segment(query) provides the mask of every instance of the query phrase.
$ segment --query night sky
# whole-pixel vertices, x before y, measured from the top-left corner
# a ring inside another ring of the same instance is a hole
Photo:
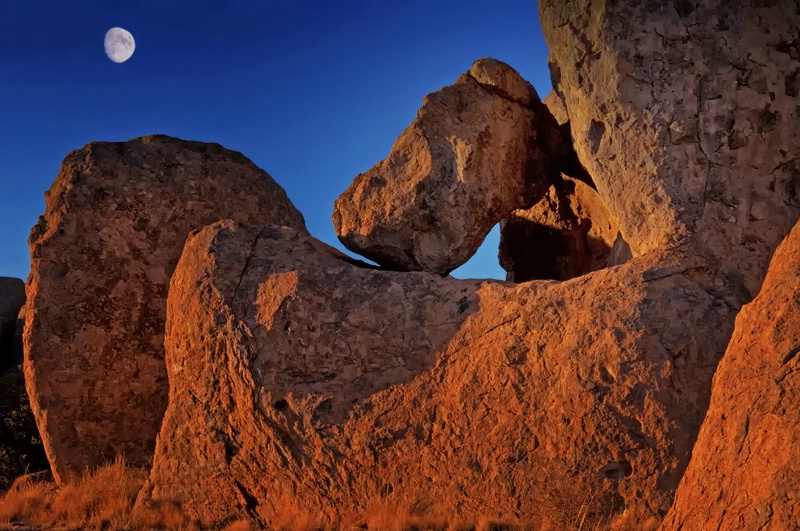
[[[160,133],[191,140],[212,141],[241,152],[273,176],[304,215],[311,234],[341,249],[330,221],[334,201],[356,174],[367,170],[387,155],[395,139],[411,122],[425,95],[453,82],[479,57],[490,56],[507,62],[533,83],[543,99],[550,89],[546,47],[538,23],[536,1],[398,0],[0,0],[0,276],[27,277],[30,263],[27,236],[44,208],[44,194],[55,178],[65,154],[93,140],[122,141],[143,135]],[[475,257],[452,275],[463,278],[506,277],[497,262],[498,231],[496,227]],[[103,39],[107,30],[115,25],[129,30],[137,42],[132,59],[118,65],[104,56]]]

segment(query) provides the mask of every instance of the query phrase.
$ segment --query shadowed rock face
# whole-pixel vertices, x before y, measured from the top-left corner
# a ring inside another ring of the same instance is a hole
[[[800,210],[800,160],[796,156],[800,137],[800,11],[795,1],[741,2],[718,0],[698,2],[678,1],[543,0],[537,5],[549,51],[553,84],[565,103],[575,148],[635,255],[676,245],[692,237],[739,288],[743,300],[756,294],[773,251],[797,220]]]
[[[800,490],[800,413],[797,406],[800,401],[800,236],[799,224],[777,250],[758,296],[739,313],[732,339],[715,375],[710,406],[692,455],[692,459],[676,495],[675,503],[662,527],[666,530],[693,529],[794,529],[800,521],[800,503],[796,495]]]
[[[667,511],[702,419],[712,374],[730,333],[736,307],[702,261],[683,249],[644,257],[563,283],[543,281],[517,285],[494,281],[461,281],[425,273],[399,273],[366,269],[350,264],[301,231],[275,227],[257,228],[221,221],[190,237],[170,285],[165,343],[171,395],[149,479],[138,500],[139,507],[162,500],[179,500],[185,511],[208,527],[245,514],[264,527],[287,505],[337,523],[377,502],[468,520],[482,516],[562,527],[583,513],[591,523],[638,522]]]
[[[346,247],[388,268],[411,271],[424,271],[445,274],[466,262],[475,252],[491,228],[515,209],[530,207],[544,195],[568,148],[559,127],[530,84],[508,65],[489,59],[480,59],[452,85],[426,96],[416,118],[397,140],[388,157],[366,173],[359,175],[335,203],[333,221],[338,236]]]
[[[595,190],[584,182],[562,175],[550,188],[546,196],[530,209],[515,211],[501,223],[501,236],[499,252],[500,265],[507,271],[507,280],[517,282],[541,279],[567,280],[617,263],[608,263],[612,248],[618,233],[618,227]]]
[[[93,143],[69,154],[46,197],[46,212],[30,233],[32,268],[27,288],[26,325],[24,334],[26,379],[31,403],[57,481],[122,455],[132,464],[147,463],[151,458],[155,439],[167,401],[168,387],[164,362],[163,338],[168,283],[187,235],[193,230],[227,217],[249,222],[287,224],[304,230],[304,220],[272,178],[239,153],[229,151],[218,145],[186,141],[156,135],[121,143]]]
[[[562,126],[566,124],[568,125],[569,119],[565,105],[560,95],[555,91],[551,91],[548,95],[542,102],[548,109],[556,120],[559,125]],[[569,135],[569,130],[567,126],[567,135]]]
[[[14,366],[17,362],[17,349],[16,333],[18,317],[20,310],[25,302],[25,289],[24,282],[20,279],[8,277],[0,277],[0,373]]]
[[[537,279],[565,280],[609,266],[618,265],[630,258],[612,250],[620,232],[616,220],[596,190],[593,180],[581,163],[572,145],[566,107],[558,93],[553,90],[543,101],[561,127],[567,153],[562,160],[561,174],[552,179],[552,183],[546,194],[533,207],[516,210],[501,222],[500,231],[499,262],[506,271],[508,281],[521,282]]]

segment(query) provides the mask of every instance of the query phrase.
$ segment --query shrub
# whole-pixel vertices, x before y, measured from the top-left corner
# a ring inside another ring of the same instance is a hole
[[[6,491],[17,477],[26,474],[50,469],[29,403],[23,374],[18,368],[10,372],[0,376],[0,493]]]

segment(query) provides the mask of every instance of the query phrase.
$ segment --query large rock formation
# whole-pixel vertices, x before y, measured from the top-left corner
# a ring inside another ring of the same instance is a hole
[[[507,281],[522,282],[537,279],[549,279],[566,280],[608,266],[622,263],[631,256],[611,251],[620,237],[616,220],[595,188],[593,180],[581,163],[572,145],[567,110],[561,97],[556,91],[552,91],[543,101],[561,128],[567,154],[562,160],[561,175],[554,178],[546,195],[531,208],[515,210],[501,222],[499,257],[500,264],[507,272]]]
[[[506,522],[520,521],[560,529],[567,525],[634,522],[666,514],[702,420],[712,374],[729,336],[736,305],[727,299],[704,262],[683,249],[644,257],[566,282],[535,282],[517,285],[494,281],[462,281],[424,273],[401,273],[357,267],[300,231],[277,227],[253,228],[225,221],[190,236],[170,285],[165,343],[171,396],[158,442],[151,475],[140,496],[139,507],[166,500],[177,501],[191,517],[210,527],[244,514],[266,527],[289,506],[335,523],[362,513],[372,502],[402,508],[414,513],[447,515],[462,522],[483,516]]]
[[[695,529],[796,529],[800,520],[800,501],[797,496],[800,489],[800,367],[800,228],[798,224],[777,250],[759,295],[737,315],[733,337],[714,377],[710,406],[692,454],[691,462],[677,492],[675,503],[664,525],[664,530]]]
[[[550,51],[551,72],[555,88],[565,103],[575,147],[635,255],[675,246],[693,236],[714,262],[738,285],[744,300],[756,294],[773,251],[800,214],[800,160],[796,155],[800,136],[800,12],[794,0],[747,2],[721,0],[693,1],[617,2],[606,0],[540,0],[540,18]]]
[[[25,372],[32,405],[57,481],[122,454],[130,464],[149,462],[168,397],[163,341],[168,283],[187,235],[193,230],[226,217],[253,223],[278,223],[304,228],[304,220],[272,178],[242,155],[213,144],[190,142],[156,135],[121,143],[93,143],[69,154],[46,197],[46,211],[31,232],[32,269],[27,288],[25,342]]]
[[[501,236],[499,252],[500,265],[508,272],[507,281],[521,282],[537,279],[567,280],[617,263],[609,260],[618,232],[615,220],[595,190],[584,182],[562,175],[550,188],[546,196],[530,209],[515,211],[501,223]]]
[[[480,59],[452,85],[426,96],[416,118],[397,140],[388,157],[366,173],[358,176],[336,202],[333,217],[334,226],[341,241],[348,248],[389,268],[404,270],[421,270],[444,274],[463,264],[473,255],[492,227],[514,210],[532,206],[543,196],[558,170],[567,147],[558,125],[531,86],[506,64],[489,59]]]
[[[20,311],[25,302],[25,289],[24,282],[20,279],[8,277],[0,277],[0,373],[14,366],[17,361],[17,345],[16,334],[18,318]]]

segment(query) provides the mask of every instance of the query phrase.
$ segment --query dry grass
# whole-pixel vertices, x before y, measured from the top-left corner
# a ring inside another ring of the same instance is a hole
[[[177,503],[160,503],[150,507],[145,511],[137,511],[137,520],[132,517],[133,507],[139,492],[147,477],[147,470],[128,467],[120,459],[57,489],[52,482],[29,482],[13,488],[0,499],[0,530],[10,527],[20,528],[22,524],[34,529],[66,529],[139,530],[199,531],[199,526],[188,518]],[[431,513],[427,505],[399,500],[379,499],[369,505],[364,513],[352,519],[352,525],[344,525],[341,529],[363,529],[387,531],[508,531],[528,528],[486,519],[472,523],[453,522],[450,518]],[[283,531],[333,531],[314,515],[296,506],[296,500],[285,498],[281,504],[284,510],[273,522],[273,529]],[[607,529],[607,525],[596,521],[589,527],[586,507],[582,507],[571,529]],[[251,531],[252,527],[247,520],[237,520],[226,527],[224,531]],[[658,524],[648,523],[645,529],[654,529]]]
[[[49,482],[34,482],[10,489],[0,501],[0,528],[18,522],[43,529],[95,529],[112,530],[161,529],[179,531],[192,531],[198,528],[173,504],[162,504],[141,515],[140,521],[132,521],[132,511],[137,495],[147,477],[147,470],[128,467],[120,458],[116,461],[59,488]],[[228,531],[249,531],[249,525],[238,522]]]
[[[150,507],[144,514],[138,512],[135,522],[132,516],[133,507],[138,493],[147,477],[146,470],[127,467],[122,460],[118,460],[59,488],[50,482],[31,482],[11,489],[0,501],[0,528],[23,523],[31,528],[52,529],[151,530],[200,531],[199,526],[188,518],[176,503],[163,503]],[[418,504],[402,504],[380,500],[370,504],[364,514],[354,520],[353,525],[344,528],[377,530],[386,531],[460,531],[465,530],[488,531],[513,528],[494,525],[487,520],[476,525],[456,524],[423,512]],[[275,517],[273,529],[283,531],[333,531],[315,516],[296,506],[288,497],[283,504],[284,513]],[[252,527],[247,520],[238,520],[227,526],[224,531],[251,531]]]

